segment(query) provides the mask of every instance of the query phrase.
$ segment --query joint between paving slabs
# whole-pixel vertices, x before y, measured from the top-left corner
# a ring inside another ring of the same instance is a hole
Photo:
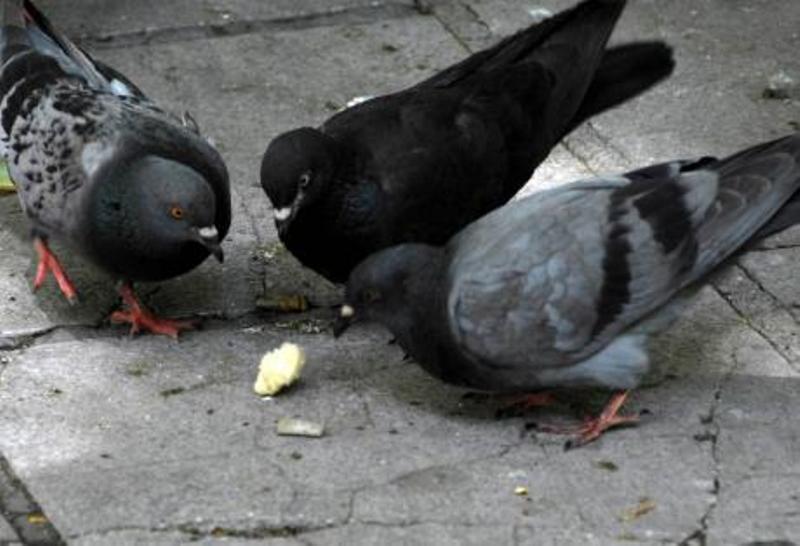
[[[444,5],[438,5],[432,12],[433,16],[448,35],[450,35],[466,53],[470,54],[474,53],[474,49],[470,47],[466,38],[459,34],[454,25],[449,19],[441,14],[445,11]],[[447,6],[461,11],[466,14],[470,21],[479,25],[482,29],[482,40],[490,41],[494,37],[488,24],[482,20],[477,12],[470,6],[466,3],[458,1],[452,0],[447,2]]]
[[[332,529],[347,525],[343,522],[319,525],[257,525],[239,528],[234,524],[216,524],[210,522],[206,525],[201,527],[196,523],[169,524],[154,526],[121,525],[104,529],[71,535],[67,537],[70,541],[94,537],[106,537],[115,533],[134,532],[157,534],[168,534],[172,533],[186,535],[193,541],[209,538],[227,539],[234,538],[249,540],[261,540],[275,538],[286,538],[293,539],[303,542],[301,535],[314,532]]]
[[[750,271],[745,265],[738,261],[736,263],[736,267],[740,269],[744,276],[762,292],[766,295],[778,306],[788,311],[790,315],[794,318],[790,309],[785,306],[782,301],[764,286]]]
[[[0,452],[0,516],[6,520],[16,533],[23,544],[30,546],[62,546],[66,544],[61,535],[44,513],[41,507],[20,478],[16,475],[7,459]]]
[[[303,13],[286,17],[259,19],[246,19],[188,25],[104,35],[85,35],[74,39],[78,44],[95,50],[124,48],[149,45],[175,43],[231,37],[253,34],[303,30],[314,28],[350,24],[363,24],[395,19],[399,19],[418,15],[417,10],[410,4],[390,2],[383,4],[374,4],[363,6],[332,9],[327,11]]]
[[[724,290],[720,289],[717,285],[712,282],[710,286],[726,303],[742,321],[745,325],[765,341],[784,361],[789,366],[793,368],[792,363],[792,358],[788,355],[784,353],[779,344],[772,339],[760,328],[754,324],[750,319],[731,299]],[[788,312],[778,300],[768,292],[759,287],[759,290],[772,298],[775,303],[780,307]],[[745,269],[738,265],[734,266],[742,270],[746,278],[758,286]]]

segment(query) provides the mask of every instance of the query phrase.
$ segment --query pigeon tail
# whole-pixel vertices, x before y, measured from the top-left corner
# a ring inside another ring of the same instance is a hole
[[[670,75],[675,67],[672,48],[662,42],[638,42],[616,47],[607,50],[579,109],[565,133],[569,133],[579,125],[591,117],[616,106],[644,92]]]
[[[3,0],[0,3],[0,8],[2,12],[0,32],[0,63],[4,64],[8,60],[14,55],[24,50],[32,47],[31,41],[25,28],[26,22],[22,0]]]
[[[35,48],[41,52],[56,57],[60,62],[73,65],[65,68],[71,71],[77,71],[93,87],[106,90],[110,84],[103,75],[91,57],[77,46],[62,33],[55,28],[46,17],[30,0],[22,0],[23,15],[30,38]]]
[[[744,245],[768,233],[776,232],[778,227],[785,228],[800,221],[795,197],[800,187],[800,133],[756,146],[714,163],[702,162],[699,170],[715,172],[718,177],[718,192],[713,206],[698,229],[699,254],[693,277],[699,276]]]

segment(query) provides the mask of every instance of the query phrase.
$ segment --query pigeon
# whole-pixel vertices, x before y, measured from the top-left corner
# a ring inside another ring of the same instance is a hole
[[[796,206],[800,187],[800,137],[799,133],[741,151],[726,159],[707,158],[661,163],[619,176],[583,180],[538,193],[503,206],[471,224],[441,247],[408,242],[373,254],[354,269],[347,283],[345,301],[334,334],[341,335],[354,320],[376,321],[390,330],[402,348],[431,374],[448,383],[479,390],[506,393],[540,392],[547,389],[600,388],[616,391],[603,413],[580,428],[577,444],[593,440],[611,426],[632,422],[636,417],[616,415],[629,391],[639,385],[649,369],[648,340],[668,326],[703,279],[733,253],[766,234],[800,221]],[[792,223],[784,210],[795,214]]]
[[[334,282],[343,283],[357,263],[376,251],[405,241],[440,245],[469,223],[510,200],[530,178],[534,170],[562,138],[588,118],[636,96],[669,75],[674,67],[671,48],[660,42],[634,43],[606,49],[606,44],[626,4],[626,0],[588,0],[570,9],[529,27],[407,89],[368,100],[333,116],[318,129],[303,127],[278,136],[269,145],[262,159],[260,181],[271,203],[279,238],[301,263]]]
[[[47,243],[52,237],[120,280],[120,292],[127,309],[114,312],[111,321],[131,323],[131,334],[143,330],[175,337],[192,323],[158,318],[137,299],[132,286],[133,281],[160,281],[188,272],[212,254],[222,262],[221,242],[229,228],[231,217],[230,192],[227,170],[217,151],[199,135],[193,123],[166,114],[126,77],[108,65],[96,61],[57,30],[29,0],[2,0],[3,17],[0,35],[0,147],[32,230],[33,242],[39,261],[33,288],[38,289],[51,272],[67,300],[74,303],[78,292]]]

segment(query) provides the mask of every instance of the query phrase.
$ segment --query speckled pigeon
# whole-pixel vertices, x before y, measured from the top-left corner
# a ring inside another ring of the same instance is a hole
[[[664,43],[637,43],[606,49],[607,42],[625,5],[625,0],[588,0],[475,54],[409,89],[365,101],[334,116],[317,129],[302,128],[278,136],[268,147],[262,160],[261,183],[272,204],[280,239],[303,264],[335,282],[344,282],[354,266],[376,250],[403,242],[442,244],[467,224],[513,198],[554,146],[568,133],[589,117],[634,97],[670,74],[673,68],[672,52]]]
[[[193,269],[211,253],[222,261],[221,241],[227,232],[231,218],[229,183],[226,168],[218,153],[189,125],[164,113],[121,73],[93,59],[64,36],[27,0],[2,0],[3,15],[0,33],[0,145],[26,214],[32,225],[33,241],[40,260],[33,287],[38,288],[51,271],[65,297],[74,302],[77,292],[46,243],[53,237],[121,280],[121,295],[128,310],[114,312],[111,320],[131,323],[133,332],[143,329],[174,337],[190,323],[157,318],[139,302],[132,289],[132,281],[157,281],[173,277]]]
[[[394,246],[368,258],[354,270],[349,280],[337,335],[354,319],[375,320],[389,328],[403,348],[430,373],[450,383],[488,391],[528,392],[557,387],[599,387],[618,391],[602,415],[582,428],[582,441],[591,441],[608,427],[634,419],[616,415],[629,390],[637,387],[650,367],[647,345],[648,337],[666,327],[689,290],[738,249],[765,234],[800,221],[796,205],[800,176],[800,133],[745,150],[727,159],[708,158],[659,164],[616,177],[585,180],[535,194],[500,208],[468,226],[442,248],[413,243]],[[792,211],[792,221],[783,211]]]

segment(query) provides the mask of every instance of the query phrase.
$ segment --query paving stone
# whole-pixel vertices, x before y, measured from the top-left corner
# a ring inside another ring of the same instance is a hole
[[[798,539],[800,525],[800,463],[796,455],[800,446],[800,427],[797,423],[797,396],[800,380],[744,377],[733,377],[723,388],[715,421],[720,426],[716,447],[720,485],[717,505],[711,513],[709,520],[708,544],[741,544]]]
[[[154,31],[194,26],[213,26],[222,27],[244,21],[284,19],[290,18],[303,19],[318,14],[335,13],[350,9],[375,9],[386,4],[412,5],[410,0],[393,2],[370,0],[338,0],[321,2],[317,0],[271,0],[267,2],[256,0],[173,0],[167,3],[154,0],[143,0],[135,3],[122,0],[42,0],[36,4],[70,36],[110,38],[135,32]],[[88,12],[93,17],[85,17]]]
[[[17,541],[18,537],[12,527],[0,516],[0,544],[4,544],[10,542]]]
[[[480,546],[488,544],[513,544],[513,528],[509,525],[492,526],[433,524],[420,523],[404,526],[371,525],[357,524],[303,535],[302,539],[305,543],[314,545],[343,544],[401,544],[411,546],[424,546],[432,544],[447,546]]]

